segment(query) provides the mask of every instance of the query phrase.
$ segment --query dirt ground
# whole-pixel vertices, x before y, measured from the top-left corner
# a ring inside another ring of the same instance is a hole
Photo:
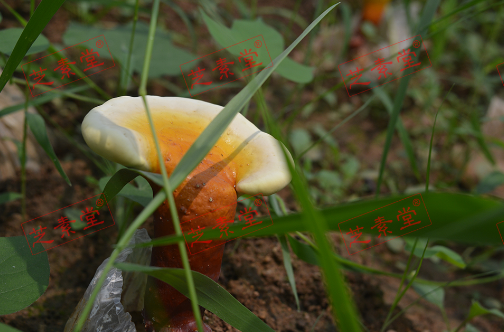
[[[337,331],[333,321],[319,269],[292,256],[297,287],[302,310],[297,312],[294,298],[288,282],[282,260],[281,248],[276,238],[241,239],[234,252],[235,240],[226,245],[219,283],[242,303],[276,331],[310,331],[318,317],[322,314],[313,331]],[[63,331],[64,325],[84,293],[97,268],[112,252],[110,244],[116,242],[117,228],[111,227],[104,230],[57,247],[48,251],[51,270],[49,286],[45,294],[29,307],[16,313],[0,317],[0,321],[26,332],[53,332]],[[71,191],[50,163],[43,165],[41,174],[28,174],[28,216],[33,218],[94,195],[92,188],[83,179],[92,173],[86,162],[77,159],[71,162],[63,162],[63,167],[74,185]],[[345,272],[345,276],[364,323],[369,331],[379,331],[392,302],[399,283],[398,279]],[[390,326],[388,331],[405,332],[442,332],[444,325],[439,309],[423,299],[418,305],[411,308]],[[470,288],[447,288],[446,305],[452,326],[457,326],[463,319],[470,305],[471,292],[477,292],[489,296],[496,296],[496,290],[503,292],[503,280]],[[383,246],[378,246],[375,250],[351,259],[369,266],[399,273],[399,269],[394,266],[394,262],[399,260],[406,261],[406,257],[398,256]],[[0,206],[0,223],[5,232],[2,236],[23,236],[20,225],[23,221],[18,211],[20,203],[16,201]],[[448,270],[441,274],[436,269],[436,265],[427,260],[423,265],[420,277],[433,279],[452,280],[459,277]],[[475,319],[473,323],[483,332],[502,331],[502,322],[489,316]],[[215,331],[238,331],[207,311],[204,320]],[[0,191],[19,191],[18,182],[10,180],[0,183]],[[336,249],[343,257],[348,258],[342,242],[337,234],[331,234]],[[419,297],[414,291],[409,291],[395,313]],[[132,313],[138,329],[142,332],[141,313]],[[145,226],[152,235],[152,224],[150,219]]]

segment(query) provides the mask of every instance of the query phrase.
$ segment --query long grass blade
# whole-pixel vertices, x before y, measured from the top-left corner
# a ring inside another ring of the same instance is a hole
[[[26,112],[26,116],[27,122],[37,141],[48,155],[58,171],[68,185],[70,186],[72,185],[68,177],[62,168],[60,163],[54,151],[47,135],[45,123],[43,118],[38,114],[34,114]]]
[[[436,112],[432,129],[431,137],[429,147],[428,161],[427,165],[426,176],[426,188],[425,192],[428,192],[429,187],[430,175],[431,155],[433,143],[434,134],[437,118],[439,111],[445,100],[447,96],[451,91],[455,84],[454,82],[451,87],[447,94],[446,94]]]
[[[405,77],[401,78],[399,88],[394,101],[394,106],[387,130],[387,134],[381,161],[380,166],[379,175],[376,188],[375,197],[378,197],[383,177],[387,156],[390,148],[398,117],[403,104],[406,93],[411,77],[408,72],[413,70],[411,69],[406,70]],[[439,5],[440,0],[429,0],[425,6],[415,34],[413,35],[423,34],[426,32]]]
[[[283,260],[289,283],[291,286],[296,303],[297,309],[300,312],[300,304],[296,286],[295,278],[290,255],[289,247],[287,243],[286,235],[278,235],[278,239],[281,245],[282,251]]]
[[[217,283],[210,278],[196,271],[191,271],[192,278],[194,281],[198,297],[200,299],[201,305],[234,327],[244,332],[254,332],[258,331],[273,332],[271,328],[244,306],[229,293]],[[190,296],[187,282],[185,277],[184,270],[175,268],[164,268],[149,266],[151,267],[128,263],[119,263],[115,265],[121,269],[127,271],[137,271],[145,273],[169,284],[186,296]]]
[[[419,181],[420,179],[420,174],[413,149],[413,145],[406,129],[400,117],[397,120],[396,129],[407,154],[409,162],[413,172]],[[390,98],[380,86],[372,90],[381,100],[385,107],[390,116],[393,111],[393,106],[392,102]]]

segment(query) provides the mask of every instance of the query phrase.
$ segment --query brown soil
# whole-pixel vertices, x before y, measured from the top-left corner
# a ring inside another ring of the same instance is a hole
[[[322,316],[315,327],[315,331],[336,331],[326,296],[320,272],[318,268],[293,257],[293,265],[301,307],[301,311],[297,312],[294,298],[288,282],[283,264],[280,245],[275,238],[259,238],[255,239],[241,239],[234,253],[235,240],[226,245],[219,283],[242,303],[276,331],[310,331],[318,316]],[[97,268],[112,252],[111,244],[115,243],[118,229],[114,226],[47,251],[51,269],[49,286],[45,293],[29,307],[13,314],[1,316],[0,321],[25,332],[40,331],[53,332],[63,331],[65,323],[82,297]],[[71,162],[63,162],[63,167],[72,182],[74,190],[70,190],[50,163],[45,164],[40,174],[28,174],[27,191],[31,194],[28,198],[28,220],[92,196],[96,194],[83,180],[90,172],[83,161],[75,160]],[[369,277],[356,274],[348,274],[347,279],[366,326],[372,331],[378,330],[388,310],[388,306],[383,303],[383,295],[375,283]],[[20,201],[0,205],[0,223],[3,229],[1,236],[24,236],[20,225],[24,221],[19,213]],[[238,331],[207,310],[205,321],[215,331]],[[418,332],[407,318],[400,318],[393,326],[396,330]],[[0,191],[20,191],[19,184],[11,181],[0,182]],[[132,313],[141,332],[140,313]],[[145,224],[152,236],[152,220]]]

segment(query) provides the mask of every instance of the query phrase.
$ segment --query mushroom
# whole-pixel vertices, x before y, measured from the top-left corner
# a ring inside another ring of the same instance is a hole
[[[237,114],[216,144],[202,161],[173,192],[178,216],[181,224],[199,216],[197,227],[216,226],[216,215],[227,220],[234,220],[237,198],[241,194],[257,195],[255,194],[271,195],[287,185],[292,179],[281,147],[292,160],[289,152],[272,136],[261,131],[241,114]],[[141,97],[122,96],[114,98],[91,110],[82,121],[83,137],[90,148],[103,157],[126,166],[150,172],[161,173],[153,139],[145,109]],[[187,98],[147,96],[147,100],[155,127],[163,160],[169,176],[182,157],[200,134],[223,107],[202,101]],[[190,300],[171,286],[149,276],[145,297],[144,320],[147,331],[197,331]],[[217,281],[220,273],[224,246],[220,245],[189,256],[190,268]],[[183,267],[178,246],[174,245],[153,247],[151,266],[178,268]],[[166,199],[154,213],[154,238],[175,234],[168,203]],[[155,193],[163,188],[150,182]],[[212,331],[206,324],[205,331]],[[204,309],[199,307],[203,315]]]

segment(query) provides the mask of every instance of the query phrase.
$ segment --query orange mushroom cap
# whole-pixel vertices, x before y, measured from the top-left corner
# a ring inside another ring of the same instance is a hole
[[[153,139],[144,105],[141,97],[122,96],[114,98],[91,110],[85,117],[82,123],[83,137],[90,148],[102,157],[129,167],[152,172],[160,173],[160,168]],[[292,179],[282,149],[283,148],[292,161],[291,155],[283,145],[270,135],[261,131],[241,114],[237,114],[231,123],[221,136],[207,157],[216,162],[223,161],[232,169],[236,179],[236,191],[241,194],[255,195],[259,193],[270,195],[285,187]],[[173,161],[167,169],[170,175],[176,165],[199,135],[224,107],[190,98],[147,96],[147,101],[153,120],[164,160]]]

